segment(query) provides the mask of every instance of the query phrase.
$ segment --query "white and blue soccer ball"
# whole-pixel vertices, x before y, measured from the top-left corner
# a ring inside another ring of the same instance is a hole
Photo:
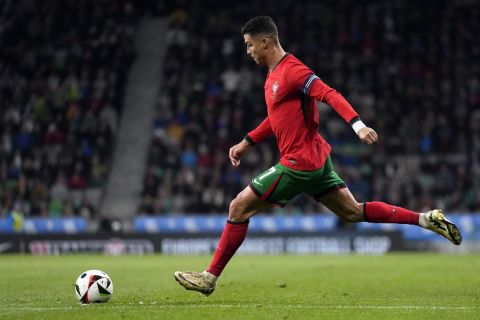
[[[113,293],[113,284],[111,279],[105,272],[98,270],[89,270],[82,273],[77,279],[75,285],[75,290],[76,296],[79,302],[83,304],[98,303],[104,303],[108,301]]]

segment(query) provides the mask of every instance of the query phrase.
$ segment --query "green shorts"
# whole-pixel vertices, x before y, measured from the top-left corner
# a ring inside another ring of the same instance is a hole
[[[328,157],[323,167],[318,170],[312,171],[301,171],[293,170],[279,163],[254,178],[249,185],[250,187],[261,200],[283,207],[287,202],[299,194],[304,193],[311,195],[318,202],[319,198],[337,189],[345,188],[346,185],[333,169],[331,158]]]

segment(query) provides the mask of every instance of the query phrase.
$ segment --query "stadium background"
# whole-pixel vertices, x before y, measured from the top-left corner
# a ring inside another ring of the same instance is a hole
[[[265,117],[263,86],[265,72],[248,58],[238,29],[252,16],[269,13],[277,22],[283,46],[310,66],[325,82],[346,96],[365,121],[380,134],[380,143],[374,147],[361,144],[351,129],[327,106],[320,104],[320,132],[333,147],[332,157],[335,168],[359,201],[380,200],[419,211],[442,207],[461,227],[466,242],[459,248],[452,248],[444,239],[413,227],[376,225],[344,225],[310,198],[299,197],[282,209],[275,209],[253,218],[250,232],[254,237],[243,246],[252,254],[265,239],[272,239],[259,253],[295,252],[300,253],[329,253],[360,252],[381,253],[394,249],[425,249],[461,252],[480,250],[480,105],[480,7],[477,1],[301,1],[173,1],[0,1],[0,235],[2,252],[29,252],[41,255],[75,252],[148,253],[155,251],[188,254],[212,252],[224,223],[229,202],[255,175],[274,164],[279,155],[273,138],[255,147],[237,170],[229,164],[227,150]],[[315,236],[314,240],[302,242],[305,236]],[[285,236],[297,237],[292,245]]]

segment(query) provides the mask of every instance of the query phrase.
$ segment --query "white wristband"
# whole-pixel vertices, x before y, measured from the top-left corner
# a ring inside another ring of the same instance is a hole
[[[358,135],[358,133],[361,129],[366,127],[366,125],[360,120],[358,121],[357,121],[352,125],[352,129],[354,130],[357,135]]]

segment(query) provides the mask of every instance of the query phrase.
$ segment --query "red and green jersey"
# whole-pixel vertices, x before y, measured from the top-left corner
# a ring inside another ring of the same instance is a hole
[[[338,92],[331,88],[322,81],[311,70],[292,54],[286,54],[282,59],[267,75],[264,89],[268,115],[258,127],[247,134],[247,139],[253,143],[257,143],[267,136],[274,134],[281,154],[280,163],[285,166],[294,170],[307,171],[317,170],[323,166],[331,150],[330,146],[317,131],[319,123],[319,116],[316,104],[316,100],[324,102],[332,106],[341,117],[349,124],[359,116],[348,102]]]

